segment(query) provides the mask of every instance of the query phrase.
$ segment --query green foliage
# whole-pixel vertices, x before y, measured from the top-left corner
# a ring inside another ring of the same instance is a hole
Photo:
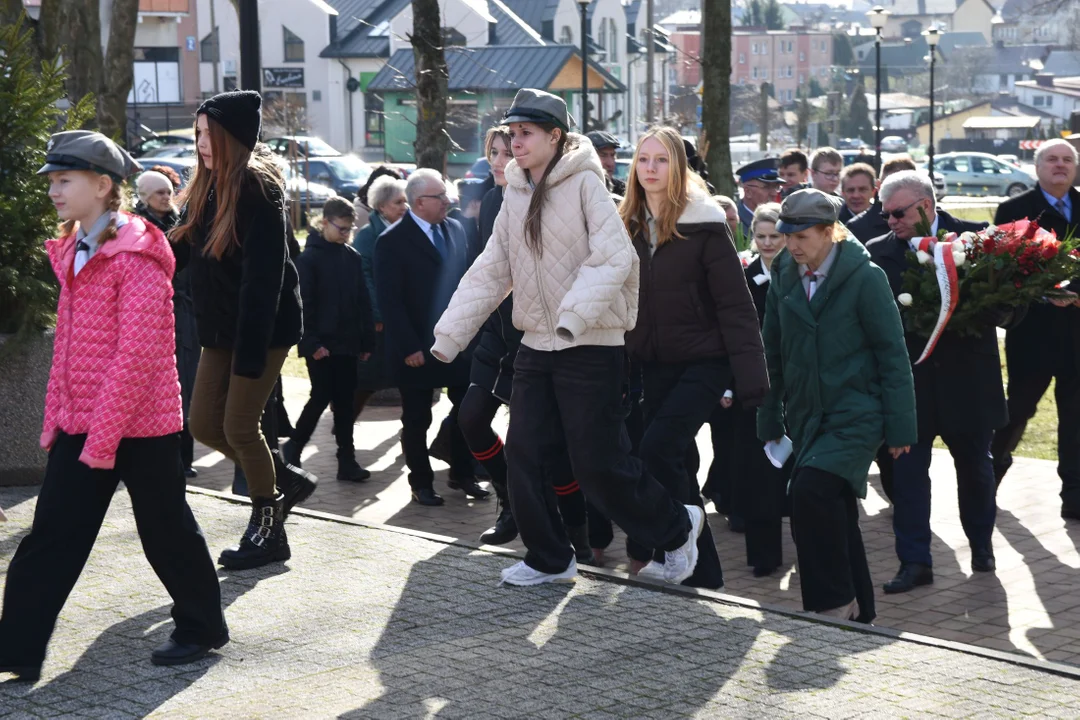
[[[846,115],[841,118],[840,129],[841,135],[848,137],[857,137],[868,143],[874,143],[873,123],[870,117],[870,113],[864,84],[861,77],[852,94]]]
[[[769,30],[783,30],[785,27],[783,19],[783,11],[778,0],[748,0],[742,18],[742,26],[755,27],[763,27]]]
[[[89,95],[65,112],[56,105],[64,98],[66,66],[55,57],[38,62],[33,43],[33,30],[26,24],[25,17],[18,22],[0,27],[0,204],[0,332],[9,333],[48,327],[55,308],[57,287],[43,243],[54,234],[56,215],[49,197],[46,181],[34,174],[44,163],[48,137],[59,129],[66,115],[65,128],[77,128],[94,114],[94,98]]]
[[[810,78],[808,85],[808,96],[811,98],[815,98],[820,97],[826,94],[826,90],[822,86],[816,78]]]
[[[840,67],[849,67],[853,65],[855,61],[855,56],[851,41],[848,35],[842,32],[837,32],[832,34],[833,44],[833,64]]]

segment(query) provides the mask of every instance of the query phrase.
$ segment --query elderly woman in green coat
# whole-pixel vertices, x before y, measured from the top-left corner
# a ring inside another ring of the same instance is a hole
[[[775,456],[788,428],[795,460],[790,489],[792,500],[792,530],[796,547],[804,610],[868,623],[875,617],[873,589],[859,525],[856,498],[865,498],[868,468],[883,443],[896,458],[917,440],[914,385],[900,317],[884,272],[870,262],[868,251],[837,222],[842,200],[808,188],[794,193],[783,202],[777,229],[784,235],[787,249],[773,263],[762,334],[772,389],[758,415],[758,434]]]

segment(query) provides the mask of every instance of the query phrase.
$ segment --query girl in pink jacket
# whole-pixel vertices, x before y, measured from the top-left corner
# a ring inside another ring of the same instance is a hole
[[[120,212],[123,180],[141,168],[128,154],[99,132],[71,131],[52,136],[42,173],[49,176],[50,196],[62,221],[59,238],[45,244],[60,286],[53,361],[48,386],[41,446],[50,454],[30,534],[23,539],[8,569],[0,629],[0,673],[10,673],[22,680],[37,680],[55,622],[87,559],[120,480],[127,486],[145,555],[172,597],[175,628],[169,640],[152,653],[152,662],[161,666],[195,661],[228,641],[218,581],[205,539],[187,503],[180,457],[181,401],[176,365],[171,281],[176,261],[162,232],[139,217]]]

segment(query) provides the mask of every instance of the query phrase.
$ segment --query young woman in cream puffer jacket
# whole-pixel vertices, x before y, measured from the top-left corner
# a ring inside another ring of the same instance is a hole
[[[590,140],[567,132],[569,121],[562,100],[541,90],[520,90],[504,122],[511,128],[513,159],[504,171],[509,185],[488,246],[463,278],[436,328],[432,355],[447,363],[465,349],[484,321],[512,290],[514,294],[513,324],[525,333],[516,360],[506,447],[511,509],[527,552],[524,561],[502,571],[502,583],[524,586],[572,579],[576,574],[575,556],[560,517],[553,484],[553,459],[565,447],[574,477],[590,502],[631,536],[665,552],[664,578],[677,584],[693,573],[704,516],[700,508],[681,504],[629,454],[630,444],[625,427],[624,384],[627,378],[623,336],[637,320],[639,260],[605,184],[603,170]],[[539,234],[529,233],[528,214],[537,192],[540,214]]]

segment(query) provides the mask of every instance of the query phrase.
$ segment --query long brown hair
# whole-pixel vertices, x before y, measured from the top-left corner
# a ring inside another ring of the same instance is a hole
[[[647,132],[639,139],[626,184],[627,191],[619,207],[619,213],[632,239],[639,233],[648,239],[649,233],[646,213],[647,207],[645,191],[637,176],[638,158],[642,144],[650,138],[655,138],[667,151],[669,159],[669,174],[665,201],[656,218],[656,247],[660,246],[674,238],[681,238],[676,228],[677,222],[688,204],[688,190],[695,174],[689,169],[684,143],[677,131],[669,127],[654,127]]]
[[[194,234],[202,227],[211,191],[216,194],[216,210],[203,253],[220,260],[223,255],[240,244],[236,229],[239,199],[244,185],[252,178],[257,182],[265,198],[270,199],[269,189],[277,189],[279,196],[284,196],[284,182],[281,172],[268,152],[259,148],[254,152],[250,151],[213,119],[206,115],[212,150],[214,170],[207,169],[200,154],[189,184],[179,197],[179,204],[186,207],[186,221],[169,234],[173,243],[186,242],[193,243]],[[196,138],[198,130],[196,119]]]
[[[530,201],[525,223],[526,246],[538,256],[542,256],[543,250],[541,233],[542,231],[541,212],[546,196],[549,178],[553,170],[568,150],[568,133],[559,128],[560,135],[554,155],[548,164],[540,181],[536,183]],[[549,135],[556,129],[556,125],[549,123],[534,123]],[[531,174],[526,171],[527,175],[531,178]]]
[[[106,212],[111,213],[119,212],[127,200],[123,185],[110,177],[111,185],[110,193],[106,199]],[[99,245],[116,237],[118,230],[116,218],[112,217],[98,240]],[[68,220],[60,223],[58,230],[59,237],[65,238],[73,234],[76,230],[76,220]],[[87,232],[91,228],[85,228]]]

